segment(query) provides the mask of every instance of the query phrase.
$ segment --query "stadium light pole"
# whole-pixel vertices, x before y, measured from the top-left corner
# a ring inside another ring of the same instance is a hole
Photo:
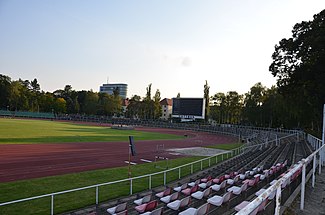
[[[324,146],[325,144],[325,105],[324,103],[323,114],[323,129],[322,134],[323,132],[322,137],[322,147],[323,145]],[[324,148],[323,146],[323,148],[322,151],[321,155],[322,154],[321,158],[322,160],[322,165],[323,165],[325,164],[324,160],[325,156],[325,152]]]

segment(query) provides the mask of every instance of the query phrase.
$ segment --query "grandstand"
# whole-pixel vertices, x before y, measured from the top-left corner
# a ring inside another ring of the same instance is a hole
[[[126,202],[128,214],[139,214],[135,206],[134,201],[144,196],[150,195],[150,201],[157,201],[156,209],[163,208],[163,214],[177,214],[182,211],[186,211],[181,214],[188,214],[189,208],[199,208],[209,202],[209,208],[207,214],[235,214],[243,205],[251,201],[273,184],[291,168],[293,167],[292,163],[312,153],[312,148],[306,141],[302,140],[297,141],[296,136],[289,135],[288,137],[282,139],[283,143],[278,146],[275,144],[261,147],[257,145],[250,150],[230,159],[205,170],[178,181],[156,189],[149,190],[140,194],[130,196],[124,199],[119,199],[120,202]],[[298,171],[290,181],[282,187],[281,204],[284,204],[294,190],[298,187],[301,182],[301,171]],[[174,210],[169,201],[166,204],[167,199],[177,192],[177,187],[182,187],[175,201],[184,199],[190,196],[190,201],[181,208]],[[265,201],[265,205],[259,209],[264,214],[274,214],[275,210],[275,195],[274,193]],[[118,202],[113,201],[106,204],[100,205],[96,210],[97,214],[107,214],[107,209],[112,207],[118,205]],[[169,188],[173,188],[173,191],[166,192],[163,196],[157,195]],[[228,200],[221,200],[227,193],[231,193]],[[205,192],[209,192],[209,194],[203,196]],[[245,183],[247,187],[242,189]],[[306,168],[311,169],[310,165]]]

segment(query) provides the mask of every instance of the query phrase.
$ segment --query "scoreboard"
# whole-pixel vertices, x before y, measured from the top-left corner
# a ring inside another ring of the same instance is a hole
[[[174,118],[189,119],[187,120],[204,119],[205,117],[205,99],[203,98],[173,98],[172,117]]]

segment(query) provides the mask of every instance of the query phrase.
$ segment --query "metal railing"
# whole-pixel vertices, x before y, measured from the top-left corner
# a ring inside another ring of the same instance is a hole
[[[287,173],[282,177],[274,184],[267,189],[260,195],[247,205],[246,207],[239,211],[236,215],[247,215],[251,213],[259,207],[262,203],[264,201],[272,194],[270,193],[276,192],[276,200],[275,213],[276,215],[280,214],[281,201],[281,186],[289,181],[294,174],[302,168],[302,172],[301,176],[302,178],[301,185],[301,192],[300,209],[303,210],[304,208],[305,189],[306,179],[306,166],[313,160],[312,177],[312,188],[315,184],[315,177],[317,162],[317,154],[318,156],[318,166],[319,175],[321,172],[321,168],[324,163],[324,157],[321,155],[325,152],[325,147],[321,140],[313,136],[308,134],[307,141],[315,147],[315,151],[310,155],[306,158],[300,161]]]

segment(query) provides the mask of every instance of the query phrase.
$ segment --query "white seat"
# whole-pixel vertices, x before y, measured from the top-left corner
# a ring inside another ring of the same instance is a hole
[[[179,215],[196,215],[197,209],[196,208],[192,208],[193,207],[186,209],[186,210],[179,213]]]
[[[156,209],[150,212],[150,211],[140,214],[142,215],[162,215],[163,211],[163,207]]]
[[[249,174],[249,170],[248,172],[247,170],[245,174],[239,174],[239,178],[242,180],[246,179]]]
[[[188,196],[180,200],[176,200],[167,204],[167,207],[173,210],[178,210],[180,208],[184,207],[188,205],[190,201],[190,196]]]
[[[134,203],[137,205],[140,205],[144,203],[148,203],[151,199],[151,194],[147,195],[142,198],[135,200],[134,199]]]
[[[192,196],[192,197],[199,200],[203,198],[204,197],[206,197],[210,195],[211,193],[211,188],[207,188],[207,189],[202,192],[203,191],[198,191],[190,195]]]
[[[226,186],[227,181],[226,180],[224,181],[220,184],[221,185],[215,184],[211,186],[212,190],[217,191],[218,191]]]
[[[216,206],[220,206],[225,202],[229,201],[229,200],[231,196],[231,192],[228,192],[226,193],[222,196],[220,196],[216,195],[208,199],[207,202],[211,204]]]
[[[126,208],[127,203],[125,202],[126,203],[122,203],[114,207],[106,209],[108,210],[106,211],[110,214],[115,214],[119,212],[124,211]]]
[[[232,185],[236,183],[236,181],[237,183],[240,177],[238,174],[237,177],[236,175],[234,179],[227,179],[227,183],[228,185]]]
[[[180,186],[174,188],[174,191],[179,192],[182,190],[187,188],[187,184],[184,184]]]
[[[178,210],[180,205],[181,200],[175,200],[175,201],[168,203],[167,206],[168,207],[173,210]]]
[[[207,202],[216,206],[221,206],[221,205],[223,202],[223,196],[220,196],[216,195],[212,197],[207,200]]]
[[[188,210],[186,210],[182,212],[178,214],[180,215],[203,215],[207,214],[207,213],[209,210],[209,204],[207,203],[205,204],[204,204],[197,209],[195,208],[191,208],[193,207],[186,209]]]
[[[160,202],[161,201],[167,204],[168,203],[177,199],[178,199],[179,195],[179,192],[176,192],[172,194],[164,197],[160,198]]]
[[[188,186],[192,187],[195,186],[195,185],[200,183],[200,179],[197,180],[193,182],[188,183]]]
[[[212,182],[212,180],[209,181],[205,183],[200,183],[199,186],[200,188],[204,189],[210,186],[211,186]]]
[[[233,186],[227,189],[229,190],[226,191],[231,192],[236,195],[240,195],[242,193],[240,192],[246,191],[248,185],[247,183],[243,183],[241,187],[235,186]]]

